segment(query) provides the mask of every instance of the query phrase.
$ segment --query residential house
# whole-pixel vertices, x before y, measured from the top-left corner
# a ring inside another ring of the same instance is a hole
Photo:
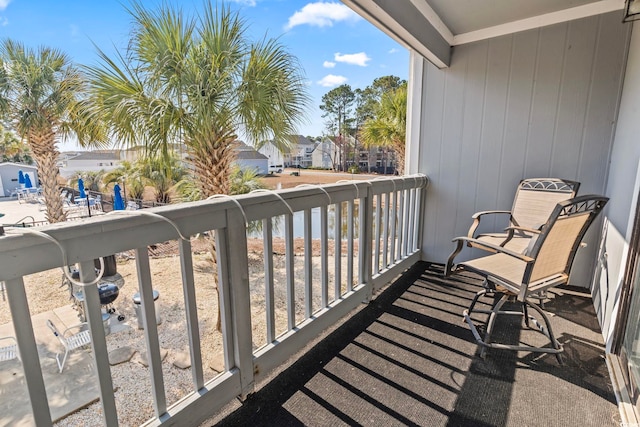
[[[121,161],[120,152],[119,150],[108,151],[90,151],[64,152],[59,155],[58,166],[60,170],[60,175],[65,178],[69,178],[78,172],[87,171],[91,171],[95,172],[100,170],[109,171],[118,167]]]
[[[278,149],[272,141],[268,141],[258,149],[258,152],[264,155],[268,158],[268,163],[269,167],[275,168],[279,167],[284,168],[285,161],[285,157],[283,153]]]
[[[19,171],[22,170],[24,174],[29,175],[33,186],[38,186],[39,179],[38,176],[37,167],[33,165],[29,165],[20,163],[6,162],[0,164],[0,197],[8,196],[14,193],[16,189],[20,187],[20,185],[18,181]]]
[[[250,146],[241,141],[237,141],[238,145],[235,149],[236,153],[236,158],[234,163],[241,169],[251,169],[260,175],[264,175],[268,174],[269,161],[268,157],[260,153]]]
[[[284,167],[305,168],[312,166],[312,154],[316,147],[316,143],[301,135],[294,135],[292,138],[292,144],[289,150],[287,150],[283,153],[284,159]]]
[[[337,170],[341,163],[341,151],[334,141],[329,138],[323,138],[316,146],[311,156],[312,158],[312,166],[315,168],[320,168]]]

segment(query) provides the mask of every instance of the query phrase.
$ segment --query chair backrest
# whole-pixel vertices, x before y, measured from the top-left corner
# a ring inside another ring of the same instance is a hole
[[[572,181],[555,178],[532,178],[523,180],[519,184],[516,193],[511,213],[511,225],[519,226],[528,228],[537,229],[545,223],[558,203],[565,200],[573,198],[577,194],[580,184],[579,182]]]
[[[535,259],[529,270],[525,275],[525,283],[531,283],[549,277],[563,274],[568,276],[576,253],[581,241],[589,227],[608,201],[606,197],[594,195],[585,195],[561,202],[557,204],[548,220],[542,228],[542,232],[531,246],[529,256]]]

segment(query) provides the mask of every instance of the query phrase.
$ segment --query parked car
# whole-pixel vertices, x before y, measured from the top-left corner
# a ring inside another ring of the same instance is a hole
[[[269,165],[268,170],[269,174],[278,173],[282,173],[284,168],[283,169],[283,165]]]

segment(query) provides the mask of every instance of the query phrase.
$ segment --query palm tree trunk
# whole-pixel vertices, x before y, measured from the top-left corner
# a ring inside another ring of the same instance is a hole
[[[232,163],[235,158],[234,143],[236,137],[224,139],[220,143],[206,144],[201,144],[196,148],[192,147],[191,159],[193,163],[196,183],[198,182],[204,198],[219,194],[230,194],[230,180]],[[214,235],[209,235],[209,242],[210,252],[212,257],[214,274],[213,277],[214,286],[218,299],[218,306],[216,324],[216,330],[221,332],[221,306],[220,295],[218,286],[217,253]]]
[[[55,136],[54,131],[50,130],[44,133],[28,134],[28,142],[38,166],[38,173],[42,186],[46,209],[46,219],[51,223],[62,222],[66,220],[66,214],[63,209],[63,201],[60,196],[58,184],[59,169],[57,163],[59,153],[56,148],[55,141]]]

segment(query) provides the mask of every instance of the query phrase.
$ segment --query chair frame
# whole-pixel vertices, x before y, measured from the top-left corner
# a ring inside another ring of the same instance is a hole
[[[473,242],[497,253],[484,258],[496,257],[505,255],[526,264],[519,284],[499,272],[480,268],[475,260],[458,264],[461,270],[472,271],[484,276],[483,289],[475,295],[468,309],[463,311],[464,320],[468,323],[476,341],[482,348],[479,356],[485,357],[487,348],[491,348],[556,354],[559,362],[563,363],[561,355],[563,348],[556,339],[549,320],[543,309],[528,299],[540,299],[540,294],[549,288],[567,283],[574,258],[584,236],[594,219],[607,203],[608,198],[600,196],[586,195],[558,203],[550,217],[543,227],[528,256],[520,254],[500,246],[467,237],[459,237],[453,240],[459,242]],[[563,269],[553,271],[544,276],[532,281],[532,274],[539,256],[558,219],[577,215],[588,215],[574,239]],[[539,347],[505,344],[492,342],[492,333],[498,315],[514,315],[523,316],[525,324],[530,329],[532,324],[551,341],[551,347]],[[490,314],[483,338],[471,318],[472,313]],[[488,310],[474,308],[481,296],[494,296],[501,293],[501,298]],[[522,311],[501,310],[506,301],[517,301],[522,305]],[[540,324],[535,317],[529,314],[529,309],[536,311],[544,321],[544,325]]]
[[[527,238],[540,233],[539,229],[547,219],[547,216],[540,218],[540,223],[536,224],[535,228],[522,226],[514,215],[518,204],[518,198],[526,191],[534,191],[566,194],[566,199],[570,199],[576,196],[580,186],[580,182],[556,178],[531,178],[521,180],[518,185],[514,199],[512,210],[493,210],[477,212],[472,216],[473,222],[468,231],[466,245],[472,247],[487,251],[494,252],[490,245],[478,242],[473,239],[481,241],[487,237],[497,238],[502,241],[496,246],[509,248],[509,243],[515,236]],[[484,217],[494,217],[498,215],[509,215],[509,226],[499,233],[489,233],[477,234],[478,227]],[[465,242],[458,241],[457,246],[449,256],[445,266],[444,275],[449,276],[454,270],[454,259],[462,250]],[[548,216],[555,206],[555,202],[549,207]]]
[[[47,320],[46,323],[49,328],[62,344],[65,348],[65,352],[62,361],[60,359],[60,353],[56,353],[56,359],[60,373],[62,373],[69,354],[74,350],[85,347],[91,343],[91,337],[89,329],[81,330],[82,331],[72,334],[68,334],[71,330],[89,325],[85,322],[68,327],[61,334],[55,325],[51,320]]]

